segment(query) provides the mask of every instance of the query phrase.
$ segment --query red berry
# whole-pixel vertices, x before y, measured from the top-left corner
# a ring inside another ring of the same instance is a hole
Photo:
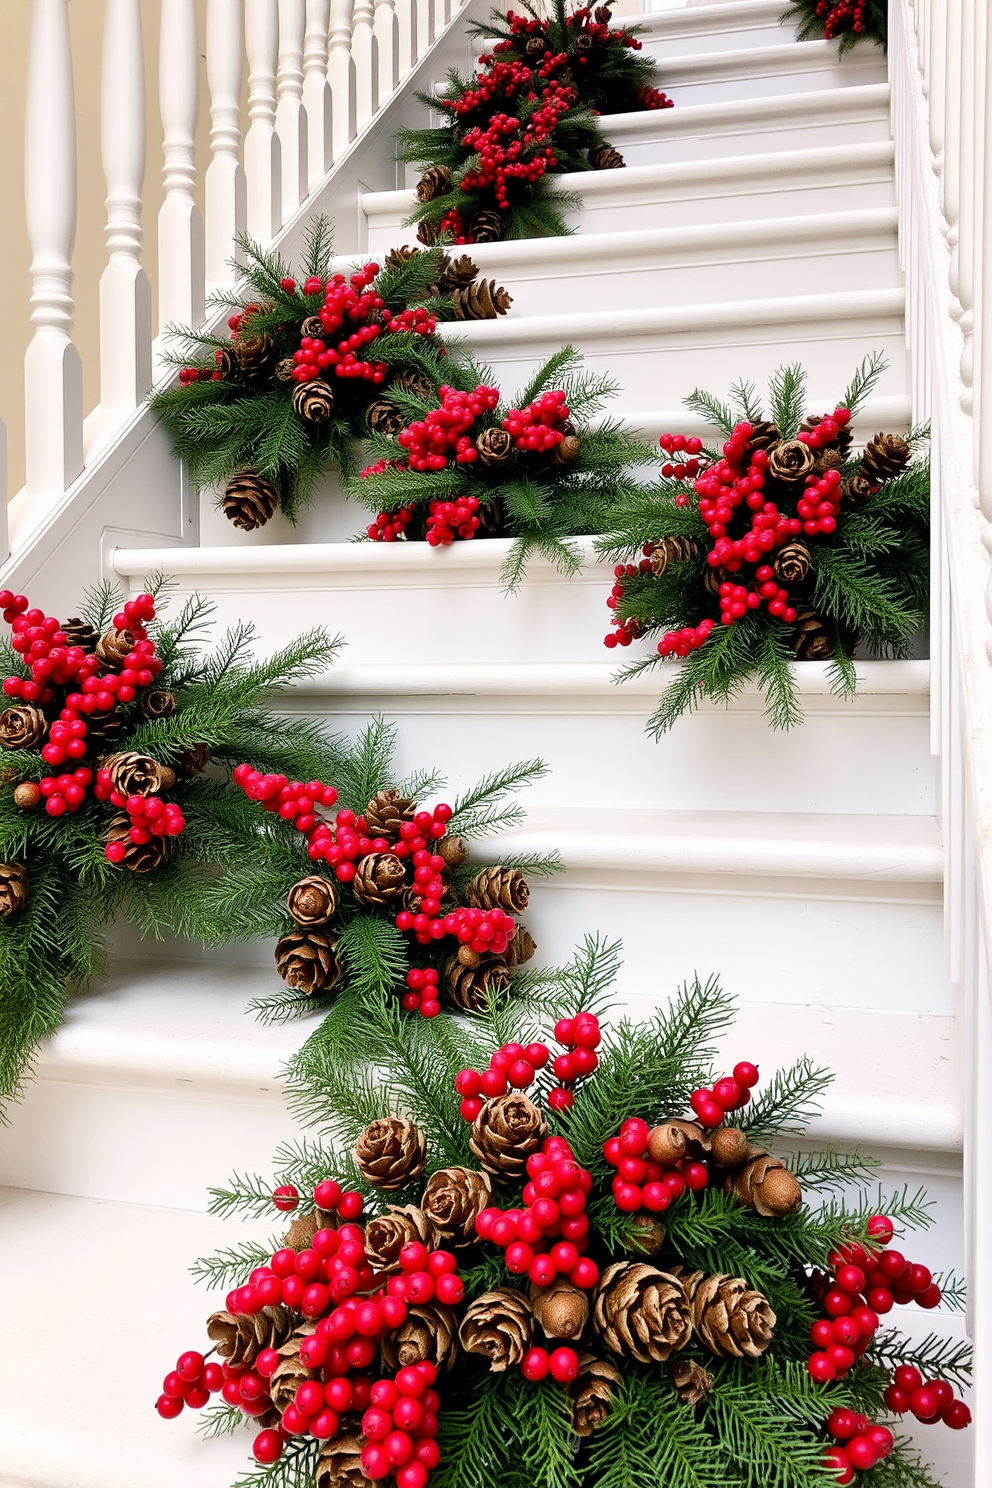
[[[852,1466],[859,1471],[867,1471],[876,1465],[878,1455],[874,1444],[866,1435],[860,1435],[852,1438],[846,1445],[846,1454]]]
[[[824,1466],[834,1473],[836,1482],[843,1488],[852,1483],[855,1475],[850,1461],[843,1448],[834,1445],[825,1452],[823,1460]]]
[[[521,1365],[521,1370],[525,1378],[532,1381],[538,1381],[545,1378],[548,1374],[550,1369],[550,1358],[548,1352],[542,1348],[533,1347],[525,1355]]]
[[[743,1061],[735,1065],[732,1074],[738,1085],[747,1089],[753,1088],[759,1082],[759,1074],[758,1067],[752,1063]]]
[[[294,1185],[288,1184],[276,1188],[273,1194],[273,1202],[276,1208],[284,1212],[294,1211],[299,1205],[299,1192]]]
[[[568,1347],[558,1347],[550,1354],[549,1363],[549,1371],[553,1379],[561,1383],[568,1383],[577,1377],[579,1366],[578,1356],[574,1350]]]
[[[827,1419],[827,1428],[832,1435],[839,1440],[846,1440],[857,1432],[858,1423],[856,1414],[851,1410],[843,1408],[836,1408]]]
[[[161,1394],[156,1403],[156,1410],[163,1419],[173,1419],[179,1415],[184,1408],[184,1402],[181,1396],[177,1397]]]
[[[809,1357],[807,1364],[809,1374],[817,1383],[826,1383],[832,1381],[836,1376],[836,1367],[829,1354],[825,1352],[816,1352]]]

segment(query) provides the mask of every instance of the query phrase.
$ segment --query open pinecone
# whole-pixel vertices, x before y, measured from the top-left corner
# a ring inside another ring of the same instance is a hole
[[[509,983],[509,974],[506,959],[493,955],[481,955],[478,964],[474,966],[466,965],[457,954],[445,962],[442,973],[445,987],[453,1003],[462,1010],[481,1012],[487,1011],[492,995],[505,991]]]
[[[375,1270],[382,1272],[394,1271],[399,1265],[399,1254],[404,1245],[416,1241],[431,1249],[435,1248],[436,1237],[433,1224],[418,1206],[404,1206],[391,1206],[367,1222],[365,1233],[365,1246],[367,1258]]]
[[[111,626],[101,637],[95,649],[96,658],[110,669],[116,671],[122,670],[126,664],[126,658],[131,652],[135,643],[135,637],[129,629],[121,629]]]
[[[844,509],[851,510],[860,506],[873,494],[873,482],[859,471],[842,482],[841,504]]]
[[[361,1455],[367,1440],[356,1431],[352,1433],[339,1435],[323,1442],[320,1448],[316,1471],[316,1488],[374,1488],[374,1482],[367,1478],[362,1468]]]
[[[495,280],[477,279],[465,288],[457,288],[451,293],[455,320],[495,319],[506,313],[512,304],[512,297],[505,288],[496,284]]]
[[[435,843],[435,851],[444,861],[446,868],[459,867],[467,860],[468,852],[467,844],[464,838],[456,835],[443,837]]]
[[[483,210],[473,218],[470,226],[471,236],[471,241],[478,244],[500,241],[503,236],[503,219],[499,211]]]
[[[153,759],[134,750],[107,756],[101,766],[109,771],[114,789],[124,796],[148,796],[170,788],[175,784],[175,773],[170,767],[161,765]]]
[[[448,193],[452,188],[452,171],[445,166],[430,167],[422,174],[415,189],[415,193],[418,201],[424,203],[429,202]]]
[[[781,436],[777,427],[772,421],[760,420],[752,424],[752,432],[747,444],[751,451],[762,449],[769,450],[780,442]]]
[[[440,287],[449,292],[458,289],[464,289],[478,277],[479,269],[470,256],[463,254],[454,259],[445,257],[440,278]]]
[[[514,455],[514,438],[508,431],[493,427],[482,430],[476,439],[476,448],[483,465],[496,470],[507,464]]]
[[[0,863],[0,919],[8,919],[20,911],[25,906],[28,896],[28,877],[25,865],[17,862]]]
[[[560,1275],[549,1287],[541,1288],[530,1285],[530,1303],[535,1318],[548,1340],[572,1340],[580,1337],[588,1321],[590,1308],[587,1293]]]
[[[670,536],[655,544],[651,556],[652,573],[657,577],[662,576],[670,564],[684,563],[702,557],[702,547],[690,538]]]
[[[61,628],[66,637],[66,647],[77,647],[88,654],[92,654],[95,650],[100,638],[100,632],[93,626],[81,618],[73,617],[63,622]]]
[[[908,465],[911,455],[910,447],[907,441],[898,435],[886,434],[879,432],[865,447],[860,473],[876,486],[897,476]]]
[[[405,419],[395,404],[385,399],[377,399],[366,407],[366,418],[371,434],[383,436],[393,436],[405,427]]]
[[[298,1252],[309,1247],[317,1230],[335,1228],[335,1215],[330,1212],[316,1209],[295,1217],[282,1240],[282,1246]]]
[[[467,1307],[459,1333],[461,1343],[466,1352],[483,1355],[490,1360],[490,1372],[502,1372],[519,1364],[530,1346],[533,1333],[533,1313],[523,1293],[507,1287],[484,1293]]]
[[[383,1363],[394,1370],[424,1361],[430,1362],[439,1370],[449,1370],[459,1355],[458,1332],[458,1317],[454,1310],[436,1302],[408,1306],[406,1321],[382,1340]]]
[[[588,160],[591,167],[595,170],[606,170],[624,168],[625,160],[621,153],[609,144],[604,144],[591,148],[588,153]]]
[[[725,1192],[734,1194],[743,1205],[753,1209],[764,1218],[782,1217],[791,1213],[803,1202],[801,1184],[780,1159],[769,1155],[759,1148],[749,1148],[747,1159],[741,1167],[727,1176],[724,1181]]]
[[[207,1320],[207,1334],[216,1345],[218,1354],[233,1366],[250,1365],[262,1349],[280,1347],[290,1338],[294,1329],[294,1313],[287,1307],[279,1305],[265,1307],[255,1315],[233,1314],[227,1311],[217,1311]]]
[[[511,968],[525,963],[533,957],[537,948],[535,940],[527,929],[523,926],[518,925],[504,955],[507,966]]]
[[[529,888],[520,870],[496,866],[483,869],[470,881],[465,890],[466,905],[484,910],[501,908],[510,913],[519,914],[526,910],[529,899]]]
[[[669,1375],[679,1399],[686,1405],[695,1406],[713,1389],[714,1378],[700,1365],[694,1360],[681,1358],[671,1359],[669,1366]]]
[[[572,1429],[577,1437],[587,1437],[606,1420],[612,1408],[614,1391],[621,1381],[620,1373],[613,1364],[587,1352],[580,1352],[579,1357],[579,1371],[576,1377],[567,1387],[568,1394],[572,1401]]]
[[[337,907],[337,891],[331,880],[314,875],[303,878],[292,887],[287,898],[287,910],[297,924],[306,927],[324,925],[333,918]]]
[[[178,709],[178,701],[174,693],[165,689],[152,689],[143,694],[140,703],[141,711],[144,717],[153,721],[174,716]]]
[[[378,792],[367,804],[364,813],[370,838],[380,837],[395,843],[399,838],[399,828],[405,822],[412,822],[416,809],[414,803],[409,799],[400,795],[398,791],[392,789]]]
[[[811,555],[808,547],[800,541],[792,541],[783,546],[776,555],[772,566],[776,578],[783,584],[795,585],[803,582],[809,574],[811,563]]]
[[[405,867],[403,861],[392,853],[369,853],[359,860],[351,888],[361,903],[376,907],[384,906],[401,895],[407,886]]]
[[[308,996],[331,990],[341,979],[343,969],[337,954],[337,937],[319,929],[302,929],[285,934],[278,942],[275,949],[276,968],[282,979],[290,986]]]
[[[124,845],[125,855],[118,865],[137,873],[153,871],[161,865],[167,854],[168,838],[152,835],[146,843],[134,843],[130,838],[131,820],[125,811],[115,813],[108,823],[104,841],[109,842],[119,842]]]
[[[487,1205],[491,1196],[491,1184],[488,1175],[464,1167],[457,1166],[436,1171],[429,1177],[421,1202],[421,1209],[442,1243],[447,1242],[459,1249],[475,1242],[475,1221],[478,1215]]]
[[[638,1262],[617,1262],[605,1268],[596,1289],[593,1318],[593,1326],[614,1353],[630,1356],[642,1363],[663,1362],[673,1353],[685,1346],[691,1335],[691,1319],[683,1287],[676,1277],[647,1264]]]
[[[389,1192],[402,1188],[422,1174],[426,1166],[427,1154],[425,1135],[411,1122],[401,1118],[387,1117],[375,1120],[366,1126],[356,1145],[355,1154],[358,1169],[366,1181],[382,1191]]]
[[[265,334],[255,336],[240,336],[232,343],[234,352],[240,372],[249,381],[257,383],[263,381],[273,369],[276,359],[275,347],[270,337]]]
[[[691,1313],[692,1325],[696,1337],[715,1355],[728,1358],[759,1357],[769,1345],[777,1318],[764,1295],[750,1288],[744,1279],[721,1274],[707,1276],[702,1272],[680,1274]]]
[[[333,413],[335,404],[334,392],[330,385],[322,379],[318,378],[305,382],[297,383],[292,395],[293,410],[308,423],[315,425],[326,423]]]
[[[391,380],[391,386],[419,399],[424,402],[431,402],[435,400],[435,386],[427,375],[412,368],[406,368],[396,373]]]
[[[827,659],[835,655],[835,641],[832,629],[823,616],[813,609],[808,608],[798,611],[789,640],[798,660],[816,660]]]
[[[253,531],[266,524],[271,518],[278,503],[278,494],[273,483],[252,470],[246,470],[236,474],[228,481],[221,505],[225,515],[239,530]]]
[[[22,703],[6,707],[0,714],[0,746],[7,749],[22,749],[29,750],[37,748],[46,737],[48,725],[43,711],[29,703]]]
[[[494,1176],[522,1180],[526,1174],[527,1159],[539,1149],[547,1132],[547,1122],[541,1111],[523,1093],[514,1092],[486,1100],[474,1121],[469,1141],[470,1149],[479,1160],[483,1170]]]
[[[767,469],[768,477],[787,486],[795,487],[802,485],[808,475],[812,473],[815,460],[814,452],[803,442],[796,440],[780,441],[771,450]]]

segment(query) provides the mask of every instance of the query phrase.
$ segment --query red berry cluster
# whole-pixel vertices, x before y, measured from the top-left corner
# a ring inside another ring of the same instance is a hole
[[[561,1275],[586,1291],[597,1284],[600,1270],[587,1254],[589,1221],[584,1209],[593,1185],[591,1174],[577,1163],[569,1143],[563,1137],[547,1137],[540,1152],[532,1153],[527,1162],[528,1182],[522,1191],[525,1208],[504,1210],[493,1207],[484,1209],[475,1220],[478,1236],[504,1249],[506,1269],[513,1275],[526,1275],[535,1286],[548,1287]]]
[[[401,911],[395,919],[398,929],[413,931],[419,943],[427,944],[446,935],[455,935],[461,944],[480,954],[489,953],[503,956],[516,928],[514,920],[499,907],[483,910],[472,907],[460,907],[440,918],[438,914],[439,902],[434,890],[428,885],[431,897],[421,899],[421,912]]]
[[[380,512],[366,530],[368,537],[374,541],[393,542],[403,537],[407,528],[415,517],[417,509],[415,504],[410,504],[393,513]],[[382,460],[362,471],[362,476],[384,473],[385,469],[392,463]]]
[[[898,1415],[910,1412],[923,1423],[931,1424],[939,1420],[954,1430],[964,1429],[971,1423],[971,1411],[963,1400],[955,1398],[952,1386],[946,1380],[936,1379],[925,1381],[916,1366],[902,1365],[895,1370],[892,1383],[885,1392],[885,1402],[889,1410]]]
[[[643,625],[635,618],[621,619],[616,613],[618,603],[625,595],[626,587],[620,580],[648,574],[652,571],[650,556],[654,545],[646,544],[643,550],[646,556],[637,564],[618,564],[614,570],[614,584],[606,601],[607,607],[612,611],[611,624],[615,628],[604,637],[604,645],[611,649],[619,645],[625,647],[643,635]]]
[[[551,139],[562,117],[568,113],[577,96],[575,90],[547,76],[539,95],[529,94],[541,103],[524,121],[502,112],[493,113],[485,126],[478,125],[465,131],[463,144],[479,156],[479,164],[465,171],[460,182],[461,191],[468,192],[492,188],[497,208],[505,212],[509,207],[509,181],[533,184],[558,163]],[[509,66],[516,68],[518,64],[495,63],[493,73]],[[522,69],[528,72],[531,84],[534,78],[529,69]]]
[[[844,1407],[833,1410],[827,1421],[827,1429],[836,1443],[824,1454],[823,1463],[836,1474],[836,1482],[841,1485],[851,1484],[855,1470],[868,1471],[888,1456],[894,1445],[893,1433],[883,1425],[870,1422],[867,1417]]]
[[[864,15],[864,6],[856,0],[840,0],[835,5],[834,0],[818,0],[816,7],[816,15],[824,21],[824,38],[829,40],[848,30],[860,35],[865,30]]]
[[[181,807],[175,803],[163,801],[157,794],[144,795],[134,794],[126,797],[114,788],[110,772],[102,769],[97,772],[94,794],[99,801],[108,801],[119,810],[125,810],[130,820],[129,837],[132,844],[141,845],[148,843],[153,836],[172,837],[180,835],[187,825]],[[111,863],[118,864],[124,861],[128,851],[122,841],[111,841],[105,844],[105,858]],[[68,798],[71,787],[65,793],[68,809],[73,810]],[[53,794],[48,800],[58,799]]]
[[[86,798],[86,789],[93,781],[93,773],[88,767],[82,766],[70,773],[65,773],[58,776],[44,776],[39,783],[39,789],[46,803],[47,814],[59,816],[67,812],[74,813],[80,809]]]
[[[408,1011],[419,1011],[422,1016],[429,1018],[437,1016],[440,1011],[438,996],[439,973],[435,968],[412,968],[407,972],[405,983],[407,990],[402,999],[403,1008]]]
[[[686,1158],[674,1165],[664,1166],[652,1160],[649,1155],[650,1126],[642,1118],[632,1117],[624,1122],[618,1135],[610,1138],[603,1145],[604,1158],[618,1170],[612,1184],[614,1202],[621,1212],[634,1213],[643,1208],[653,1213],[662,1213],[686,1191],[697,1192],[708,1186],[709,1174],[706,1165]]]
[[[758,1067],[751,1062],[741,1061],[734,1066],[732,1075],[722,1077],[715,1081],[711,1089],[703,1087],[697,1090],[690,1096],[690,1105],[701,1126],[711,1128],[720,1125],[727,1113],[743,1108],[750,1100],[750,1091],[759,1081]]]
[[[456,536],[466,540],[473,539],[481,521],[477,515],[479,504],[478,497],[462,495],[451,501],[434,500],[430,502],[425,538],[430,546],[450,545]]]
[[[686,657],[691,651],[699,649],[704,645],[715,625],[715,621],[710,618],[705,618],[696,625],[667,633],[657,647],[658,653],[663,656],[674,655],[680,658]]]
[[[393,1473],[398,1488],[425,1488],[430,1471],[440,1463],[441,1455],[436,1441],[440,1399],[433,1387],[437,1377],[434,1365],[424,1361],[399,1369],[394,1380],[382,1379],[372,1384],[370,1404],[362,1416],[361,1429],[367,1441],[361,1453],[361,1469],[367,1478],[377,1482]]]
[[[266,811],[277,814],[284,820],[292,823],[296,830],[308,834],[308,843],[315,834],[320,820],[317,815],[318,808],[331,806],[337,801],[337,790],[331,786],[325,786],[319,781],[303,782],[289,782],[285,776],[278,774],[264,774],[243,762],[234,769],[233,778],[251,800],[261,804]]]
[[[369,361],[364,353],[381,335],[411,332],[421,335],[433,335],[437,320],[422,308],[409,309],[395,315],[386,307],[381,297],[369,288],[380,271],[378,263],[368,263],[348,279],[337,273],[324,285],[324,301],[319,317],[329,337],[343,329],[347,320],[356,327],[332,346],[322,337],[303,336],[294,357],[293,379],[304,383],[326,374],[330,368],[338,378],[364,380],[378,386],[385,382],[389,365],[382,361]]]
[[[482,1109],[486,1099],[500,1097],[508,1093],[508,1089],[526,1090],[535,1082],[537,1072],[546,1066],[550,1058],[550,1049],[539,1041],[525,1046],[517,1042],[507,1042],[491,1056],[487,1070],[481,1073],[469,1067],[460,1071],[453,1082],[455,1090],[461,1097],[460,1114],[465,1121],[473,1122]]]
[[[560,426],[567,422],[570,410],[566,405],[566,395],[562,390],[546,391],[521,410],[511,408],[502,422],[501,427],[513,436],[518,449],[525,451],[549,452],[562,442],[565,433]]]
[[[653,87],[645,85],[636,94],[637,100],[641,107],[650,111],[674,107],[674,102],[663,92]]]
[[[696,457],[702,450],[702,441],[696,437],[688,438],[682,435],[666,433],[662,435],[659,442],[662,449],[668,454],[688,454],[690,458],[676,462],[668,461],[661,466],[661,475],[666,478],[693,479],[699,474],[700,462]]]
[[[499,401],[499,389],[480,385],[469,394],[445,385],[439,388],[441,404],[438,409],[430,411],[422,421],[415,421],[398,434],[398,443],[407,453],[409,468],[421,471],[438,471],[447,467],[449,456],[453,453],[457,464],[472,464],[480,458],[474,442],[467,432],[482,413],[496,409]]]
[[[186,387],[198,381],[223,381],[223,372],[219,370],[212,370],[208,367],[199,367],[188,365],[181,368],[178,375],[180,385]],[[215,354],[215,360],[220,361],[223,356],[219,349]]]
[[[166,1419],[175,1419],[187,1405],[192,1409],[200,1409],[208,1403],[210,1395],[221,1391],[227,1378],[224,1367],[220,1364],[206,1361],[202,1354],[191,1350],[180,1355],[175,1368],[164,1376],[161,1394],[156,1405],[159,1415]]]
[[[599,1060],[596,1052],[602,1041],[599,1019],[592,1011],[580,1010],[574,1017],[559,1019],[555,1025],[555,1038],[564,1048],[566,1052],[556,1057],[553,1063],[553,1071],[560,1084],[550,1090],[547,1097],[549,1107],[554,1110],[570,1109],[574,1102],[572,1087],[577,1080],[593,1074],[598,1067]]]

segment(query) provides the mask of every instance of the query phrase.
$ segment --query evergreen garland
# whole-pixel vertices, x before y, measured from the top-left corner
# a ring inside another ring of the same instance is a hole
[[[829,40],[839,37],[839,48],[841,55],[850,50],[860,38],[873,41],[885,51],[887,44],[887,0],[793,0],[790,8],[782,18],[783,23],[798,23],[797,40],[804,41],[817,36]]]
[[[619,561],[609,602],[615,628],[604,641],[611,648],[662,631],[656,653],[633,662],[620,674],[623,681],[671,657],[682,662],[647,727],[656,737],[705,697],[724,702],[755,680],[765,695],[767,715],[774,727],[787,728],[801,722],[794,660],[828,660],[831,685],[840,696],[854,695],[857,677],[851,657],[858,644],[875,656],[904,657],[926,614],[929,572],[929,463],[925,453],[911,458],[927,431],[901,436],[878,433],[860,454],[853,453],[849,421],[881,374],[885,363],[873,355],[860,366],[839,407],[826,417],[806,416],[803,368],[783,367],[772,377],[767,419],[751,385],[736,385],[727,405],[700,389],[683,401],[728,436],[721,450],[704,450],[699,439],[662,435],[666,459],[658,485],[637,490],[612,510],[609,532],[596,543],[601,554]]]

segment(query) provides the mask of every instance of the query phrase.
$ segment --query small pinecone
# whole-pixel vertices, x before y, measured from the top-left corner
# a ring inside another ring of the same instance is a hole
[[[780,549],[773,562],[774,575],[781,583],[792,585],[803,583],[810,571],[811,555],[807,546],[799,541],[792,541]]]
[[[181,752],[175,763],[176,774],[186,779],[202,773],[210,762],[211,756],[209,746],[204,743],[198,743]]]
[[[309,1248],[314,1236],[318,1230],[335,1228],[335,1214],[326,1211],[314,1210],[294,1218],[286,1234],[282,1239],[282,1247],[292,1249],[297,1252]]]
[[[502,957],[482,954],[476,966],[466,965],[457,955],[450,957],[443,967],[443,975],[445,987],[454,1005],[465,1011],[486,1012],[489,1006],[491,997],[506,990],[509,983],[509,974],[506,960]]]
[[[812,473],[815,462],[814,452],[804,443],[798,440],[781,441],[771,450],[767,469],[769,477],[789,486],[797,486],[802,484],[807,476]]]
[[[505,504],[500,496],[495,496],[483,502],[478,511],[479,525],[477,532],[477,537],[493,537],[503,535],[506,519],[506,511]]]
[[[476,215],[471,224],[471,237],[473,242],[477,244],[500,241],[503,236],[503,219],[499,211],[485,210]]]
[[[451,170],[445,166],[436,166],[428,169],[423,173],[418,182],[415,191],[417,200],[423,204],[451,192],[453,181]]]
[[[28,892],[28,880],[26,868],[22,863],[0,863],[0,919],[7,919],[21,910],[27,902]]]
[[[215,354],[215,371],[220,373],[220,381],[231,379],[238,365],[236,356],[230,345],[216,349]]]
[[[333,413],[335,404],[334,393],[330,385],[322,379],[317,378],[306,382],[299,382],[293,391],[292,402],[294,411],[307,422],[316,425],[326,423]]]
[[[287,899],[287,910],[298,925],[308,927],[324,925],[333,918],[337,907],[337,892],[333,883],[328,879],[318,876],[309,876],[297,882],[291,889]]]
[[[419,399],[424,402],[437,404],[438,400],[435,386],[427,375],[412,368],[406,368],[395,374],[391,381],[391,386]]]
[[[840,469],[845,462],[844,457],[838,449],[829,446],[817,451],[814,463],[814,474],[820,478],[828,469]]]
[[[467,859],[468,853],[466,841],[461,837],[456,835],[451,837],[444,837],[435,843],[435,851],[444,861],[446,868],[452,868],[462,866]]]
[[[440,284],[443,289],[450,291],[467,288],[478,277],[479,269],[470,256],[463,254],[456,258],[446,260],[440,279]]]
[[[530,1289],[530,1301],[534,1317],[548,1340],[572,1340],[580,1337],[589,1319],[589,1302],[587,1293],[562,1277],[558,1277],[549,1287],[541,1288],[532,1285]]]
[[[277,381],[288,385],[294,382],[295,363],[292,357],[286,357],[279,360],[276,365],[274,371],[274,376]]]
[[[880,432],[866,445],[861,464],[860,473],[874,484],[878,485],[897,476],[908,465],[911,455],[910,445],[898,435],[885,434]]]
[[[692,1121],[670,1118],[653,1129],[649,1136],[649,1152],[652,1159],[665,1165],[673,1164],[685,1157],[702,1161],[709,1153],[710,1141],[702,1127]]]
[[[396,1269],[399,1264],[399,1254],[404,1245],[413,1242],[424,1244],[429,1250],[434,1248],[436,1239],[434,1227],[419,1207],[410,1206],[391,1206],[367,1222],[365,1233],[365,1246],[367,1258],[375,1270],[385,1272]]]
[[[175,772],[169,767],[160,765],[153,759],[136,751],[127,751],[107,757],[102,761],[102,768],[109,770],[114,789],[124,796],[148,796],[175,785]]]
[[[119,712],[115,709],[105,712],[99,712],[87,715],[86,723],[88,727],[87,742],[93,745],[107,744],[117,739],[123,731],[123,721]]]
[[[247,380],[257,382],[263,380],[273,369],[276,359],[276,353],[272,340],[267,334],[236,339],[234,350],[240,372]]]
[[[565,433],[563,439],[552,449],[551,458],[553,463],[560,466],[572,464],[577,460],[581,451],[581,440],[575,433]]]
[[[270,481],[251,470],[245,470],[233,476],[227,484],[222,502],[222,506],[225,516],[240,530],[253,531],[266,524],[271,518],[278,503],[278,494],[274,485]]]
[[[752,425],[752,432],[748,442],[748,447],[751,451],[760,450],[770,450],[781,441],[781,435],[776,425],[772,421],[759,420]]]
[[[719,1168],[739,1168],[748,1158],[749,1146],[746,1134],[739,1128],[722,1126],[713,1132],[710,1141],[709,1157],[712,1164]]]
[[[156,870],[166,858],[168,838],[152,835],[147,843],[139,844],[133,842],[130,837],[131,821],[127,813],[122,811],[115,814],[108,823],[104,841],[109,842],[121,842],[125,848],[125,856],[118,865],[133,872],[142,873]]]
[[[316,1472],[315,1488],[374,1488],[374,1482],[367,1478],[362,1468],[361,1455],[367,1440],[356,1432],[337,1436],[321,1443]]]
[[[705,589],[715,597],[719,596],[720,586],[732,577],[722,565],[714,566],[707,564],[704,569],[703,582]]]
[[[95,649],[96,658],[111,670],[120,671],[125,665],[127,655],[131,652],[135,643],[135,638],[132,632],[126,629],[121,630],[111,627],[101,637]]]
[[[724,1181],[725,1192],[734,1194],[744,1206],[753,1209],[764,1218],[782,1217],[793,1212],[802,1203],[802,1190],[799,1182],[782,1161],[756,1148],[751,1148],[747,1159],[741,1168],[727,1176]]]
[[[300,336],[316,339],[323,339],[327,333],[319,315],[312,315],[304,319],[300,327]]]
[[[153,720],[164,719],[174,716],[178,709],[178,701],[173,692],[163,689],[155,689],[144,693],[141,699],[141,712],[146,719]]]
[[[714,1386],[714,1379],[703,1367],[693,1360],[685,1359],[676,1359],[669,1362],[669,1375],[678,1397],[682,1403],[693,1407],[701,1402]]]
[[[384,257],[384,269],[389,270],[394,270],[402,267],[413,258],[420,255],[421,250],[407,245],[402,245],[389,251]]]
[[[411,1121],[394,1117],[376,1119],[365,1127],[355,1147],[356,1163],[363,1178],[374,1187],[386,1192],[392,1192],[405,1186],[420,1176],[425,1170],[427,1158],[426,1137]]]
[[[495,866],[481,870],[469,883],[465,891],[466,905],[485,910],[501,908],[510,913],[518,914],[525,911],[529,900],[529,888],[520,870]]]
[[[684,1347],[691,1336],[691,1321],[683,1287],[676,1277],[641,1262],[619,1262],[606,1267],[596,1288],[593,1326],[614,1353],[630,1356],[642,1363],[663,1362],[674,1352]]]
[[[566,1389],[572,1403],[571,1427],[576,1436],[584,1438],[590,1436],[608,1417],[612,1408],[614,1391],[621,1381],[621,1374],[613,1364],[583,1351],[579,1356],[579,1373]]]
[[[842,489],[841,504],[844,509],[851,510],[860,506],[873,494],[873,483],[860,471],[842,482]]]
[[[281,1412],[294,1400],[296,1392],[301,1384],[308,1380],[319,1378],[319,1371],[309,1369],[300,1359],[300,1347],[303,1339],[314,1334],[316,1330],[316,1323],[308,1322],[296,1328],[291,1337],[277,1349],[281,1359],[269,1380],[269,1393],[276,1408]]]
[[[512,297],[505,288],[496,284],[495,280],[477,279],[465,288],[457,288],[451,293],[455,320],[495,319],[506,313],[512,304]]]
[[[521,1292],[506,1287],[484,1293],[467,1307],[459,1332],[460,1341],[466,1352],[483,1355],[490,1360],[490,1372],[502,1372],[519,1364],[530,1346],[533,1333],[533,1315],[528,1301]]]
[[[514,437],[507,431],[500,428],[493,427],[482,430],[476,439],[476,448],[483,465],[496,469],[506,465],[514,455]]]
[[[798,659],[820,660],[832,657],[835,652],[835,642],[833,633],[822,616],[813,609],[805,609],[798,612],[790,639],[790,643]]]
[[[275,956],[277,972],[288,985],[308,996],[331,990],[342,977],[342,968],[337,952],[337,937],[316,929],[301,929],[283,936],[276,945]]]
[[[662,576],[670,563],[683,563],[702,557],[702,550],[699,544],[689,538],[673,536],[664,539],[654,546],[651,556],[652,573],[658,577]]]
[[[593,49],[594,43],[593,37],[587,32],[582,32],[575,38],[574,48],[578,53],[589,52]]]
[[[458,1317],[454,1310],[436,1302],[409,1306],[405,1322],[383,1338],[381,1346],[384,1364],[394,1370],[426,1361],[432,1363],[439,1371],[451,1369],[459,1354],[458,1333]]]
[[[838,427],[838,432],[832,443],[845,457],[853,444],[853,434],[849,425]],[[801,432],[811,432],[823,422],[822,416],[814,415],[805,419],[801,427]]]
[[[433,247],[440,235],[438,223],[427,218],[423,218],[417,224],[417,239],[426,247]]]
[[[504,954],[504,958],[508,967],[513,967],[524,964],[534,956],[537,948],[536,943],[528,930],[522,926],[517,926],[514,935],[510,941]]]
[[[42,710],[28,703],[22,703],[7,707],[0,714],[0,746],[9,749],[35,749],[41,744],[47,733],[48,723]]]
[[[366,419],[371,433],[381,436],[393,436],[405,427],[405,420],[396,405],[384,399],[377,399],[366,408]]]
[[[101,636],[97,629],[84,620],[78,617],[74,617],[67,620],[62,624],[61,628],[66,637],[66,647],[77,647],[91,655],[95,650]]]
[[[473,1123],[469,1145],[484,1171],[496,1177],[514,1180],[525,1178],[527,1159],[539,1149],[547,1131],[547,1123],[541,1111],[523,1094],[514,1092],[486,1100]]]
[[[769,1345],[776,1320],[775,1315],[763,1294],[749,1288],[746,1280],[719,1273],[707,1277],[701,1272],[680,1275],[690,1307],[694,1334],[715,1356],[732,1358],[758,1358]]]
[[[459,1248],[473,1244],[476,1238],[475,1219],[487,1205],[491,1196],[491,1184],[488,1175],[457,1166],[435,1171],[429,1178],[422,1198],[420,1207],[442,1243],[448,1242]]]
[[[364,813],[369,837],[379,837],[391,842],[399,841],[400,827],[404,822],[412,822],[415,814],[415,804],[395,790],[379,791],[367,804]]]
[[[375,907],[382,907],[402,894],[407,885],[403,860],[390,853],[370,853],[359,860],[351,886],[360,903]]]
[[[280,1348],[292,1335],[294,1328],[294,1315],[290,1309],[282,1305],[266,1306],[255,1315],[238,1314],[222,1311],[212,1314],[206,1325],[208,1336],[216,1344],[218,1354],[233,1366],[250,1365],[261,1350],[267,1348]]]
[[[621,153],[607,143],[590,149],[588,159],[590,166],[595,170],[611,170],[625,167],[625,160]]]
[[[543,57],[550,47],[546,36],[540,34],[536,34],[528,38],[525,47],[525,54],[531,58],[536,58]]]

